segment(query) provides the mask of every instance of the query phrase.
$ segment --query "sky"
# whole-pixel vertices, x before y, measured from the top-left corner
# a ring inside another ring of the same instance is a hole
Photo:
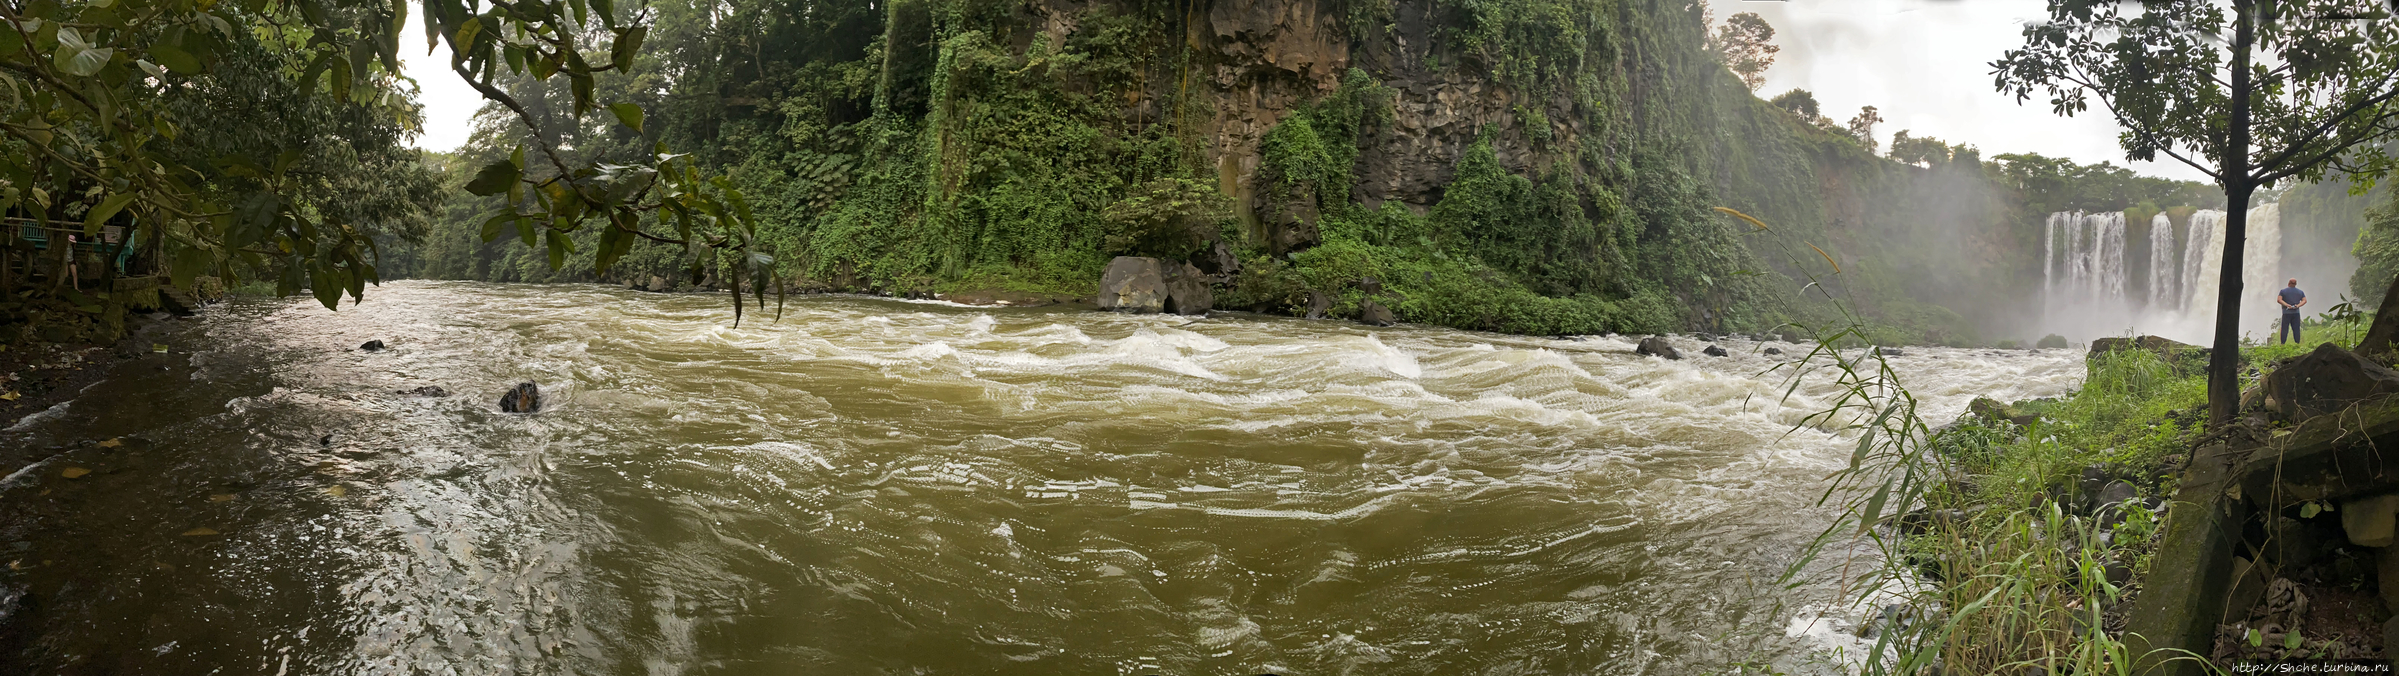
[[[2045,15],[2045,0],[1707,0],[1719,19],[1741,12],[1757,12],[1777,29],[1774,42],[1782,48],[1759,94],[1768,97],[1795,87],[1812,91],[1826,116],[1845,121],[1863,106],[1874,105],[1886,121],[1875,130],[1884,143],[1898,130],[1978,147],[1985,155],[2027,151],[2089,164],[2108,160],[2150,175],[2205,181],[2205,175],[2179,162],[2133,163],[2125,161],[2115,138],[2120,129],[2101,112],[2066,118],[2053,115],[2040,97],[2021,105],[1994,90],[1988,63],[2021,43],[2022,23]],[[404,41],[404,68],[418,80],[427,126],[414,145],[424,149],[451,151],[465,142],[481,97],[447,71],[447,45],[428,57],[420,41]]]
[[[417,148],[450,152],[464,144],[472,129],[471,119],[482,103],[480,95],[449,70],[450,51],[445,43],[428,57],[421,30],[412,30],[405,33],[401,42],[403,72],[418,81],[418,99],[424,110],[425,128],[412,144]]]
[[[1885,122],[1875,129],[1885,148],[1895,131],[1977,146],[1985,157],[2003,153],[2035,153],[2090,164],[2106,161],[2149,175],[2209,182],[2207,175],[2178,161],[2128,163],[2116,139],[2121,128],[2097,108],[2069,119],[2052,114],[2043,95],[2020,104],[1995,90],[1989,63],[2022,44],[2023,23],[2046,17],[2046,0],[1706,0],[1719,20],[1737,13],[1756,12],[1777,30],[1772,41],[1782,48],[1758,94],[1767,98],[1796,87],[1812,91],[1825,116],[1845,122],[1863,106],[1874,105]]]

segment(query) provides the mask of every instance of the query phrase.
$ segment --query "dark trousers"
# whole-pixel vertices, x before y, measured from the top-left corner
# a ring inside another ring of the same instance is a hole
[[[2301,318],[2299,312],[2286,310],[2282,315],[2278,336],[2284,343],[2301,342]]]

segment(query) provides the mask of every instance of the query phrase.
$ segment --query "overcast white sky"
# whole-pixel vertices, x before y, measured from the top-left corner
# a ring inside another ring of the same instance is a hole
[[[1757,12],[1776,28],[1775,42],[1783,48],[1759,94],[1769,96],[1796,87],[1813,91],[1826,116],[1845,121],[1864,105],[1875,105],[1886,122],[1876,130],[1885,142],[1898,129],[1980,147],[1985,156],[2011,152],[2031,152],[2089,163],[2111,161],[2147,174],[2206,181],[2204,174],[2179,163],[2128,163],[2116,143],[2117,126],[2102,113],[2070,118],[2055,117],[2038,97],[2022,107],[1993,89],[1988,63],[2020,43],[2023,22],[2044,16],[2045,0],[1707,0],[1719,19],[1740,12]],[[405,67],[420,83],[427,123],[417,147],[447,151],[462,145],[471,130],[470,119],[481,103],[479,96],[447,71],[447,48],[427,57],[421,41],[404,41]]]

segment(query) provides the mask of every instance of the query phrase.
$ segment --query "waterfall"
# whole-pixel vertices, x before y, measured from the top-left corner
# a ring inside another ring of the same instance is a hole
[[[2079,338],[2119,334],[2128,330],[2164,335],[2185,341],[2205,342],[2212,330],[2227,214],[2218,210],[2199,210],[2178,230],[2163,213],[2150,219],[2147,289],[2137,293],[2127,263],[2126,222],[2122,212],[2061,212],[2050,214],[2045,223],[2043,296],[2050,330]],[[2274,319],[2272,297],[2290,275],[2282,269],[2278,204],[2264,204],[2249,210],[2242,269],[2241,327],[2244,332],[2264,332]]]
[[[2150,244],[2148,302],[2150,309],[2179,309],[2184,296],[2180,292],[2182,282],[2180,252],[2171,219],[2162,212],[2151,218],[2149,233]]]
[[[2188,312],[2211,312],[2216,268],[2207,264],[2209,253],[2216,250],[2217,237],[2221,234],[2226,213],[2218,210],[2201,210],[2193,214],[2186,226],[2183,271],[2184,284],[2177,309]],[[2199,301],[2201,292],[2206,294],[2206,302]]]

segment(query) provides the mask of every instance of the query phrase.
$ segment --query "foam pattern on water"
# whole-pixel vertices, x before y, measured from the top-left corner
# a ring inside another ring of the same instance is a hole
[[[1792,392],[1758,344],[1725,341],[1735,356],[1674,362],[1636,356],[1628,339],[1557,340],[1269,318],[1140,316],[809,297],[733,326],[723,297],[638,294],[603,288],[404,282],[338,314],[301,302],[251,305],[209,322],[188,411],[127,432],[102,416],[35,421],[39,436],[146,434],[187,473],[123,480],[176,498],[143,507],[145,519],[191,522],[189,498],[239,484],[242,510],[208,517],[226,527],[217,565],[178,579],[199,589],[267,589],[222,602],[272,620],[231,639],[130,664],[300,664],[315,673],[798,673],[1543,674],[1701,667],[1757,658],[1807,668],[1807,646],[1787,638],[1771,579],[1827,516],[1810,506],[1820,478],[1847,457],[1840,439],[1790,427],[1830,399],[1822,377]],[[2074,354],[1915,349],[1893,360],[1941,422],[1972,398],[2058,395],[2082,376]],[[491,398],[521,379],[540,382],[551,409],[532,417],[492,413]],[[50,610],[58,618],[150,613],[197,626],[188,611],[121,600]],[[61,534],[101,525],[61,511],[43,526]],[[460,396],[426,400],[391,392],[435,383]],[[134,646],[56,628],[85,649]],[[372,337],[393,347],[372,355],[344,349]]]

